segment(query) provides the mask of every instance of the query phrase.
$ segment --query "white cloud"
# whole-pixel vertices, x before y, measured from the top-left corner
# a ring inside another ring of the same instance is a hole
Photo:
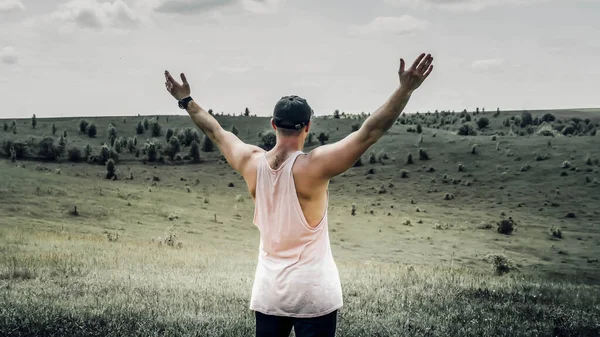
[[[218,68],[219,71],[229,73],[244,73],[249,71],[251,69],[248,67],[234,67],[226,66],[222,66]]]
[[[50,13],[50,18],[62,22],[75,25],[82,28],[98,29],[111,28],[132,28],[138,26],[142,20],[126,3],[121,0],[117,0],[110,2],[100,2],[96,0],[71,0],[61,5],[56,11]]]
[[[272,14],[276,13],[281,2],[281,0],[242,0],[242,4],[245,10],[252,13],[259,14]]]
[[[18,0],[0,0],[0,13],[7,12],[20,11],[18,10],[23,11],[26,9],[22,1]]]
[[[479,11],[491,6],[516,5],[525,5],[543,2],[548,0],[383,0],[388,4],[403,7],[407,7],[430,10],[431,9],[438,9],[450,11],[461,12],[469,11],[474,12]]]
[[[18,61],[18,56],[16,51],[13,47],[9,46],[7,46],[0,50],[0,62],[4,63],[5,64],[16,64]]]
[[[428,21],[418,19],[408,15],[404,15],[399,17],[377,17],[367,24],[363,25],[355,25],[350,28],[350,32],[353,34],[366,36],[366,35],[389,34],[393,34],[397,35],[404,34],[425,30],[429,25]]]
[[[235,6],[241,6],[245,11],[257,14],[273,14],[277,11],[282,0],[160,0],[156,7],[153,9],[157,12],[175,14],[191,15],[213,11],[220,8]]]
[[[479,70],[486,70],[495,68],[503,65],[506,62],[502,59],[497,58],[495,59],[486,59],[478,60],[474,61],[471,65],[471,68]]]

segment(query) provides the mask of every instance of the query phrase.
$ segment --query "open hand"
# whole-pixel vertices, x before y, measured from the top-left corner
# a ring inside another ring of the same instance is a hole
[[[165,81],[166,79],[165,85],[167,90],[175,99],[180,100],[189,96],[190,96],[191,92],[190,86],[184,74],[182,73],[180,74],[183,84],[179,84],[170,74],[168,71],[165,71]]]
[[[401,57],[400,62],[399,76],[401,87],[406,89],[410,91],[416,90],[420,86],[433,70],[433,57],[429,54],[422,53],[414,62],[412,66],[407,70],[405,70],[405,62]]]

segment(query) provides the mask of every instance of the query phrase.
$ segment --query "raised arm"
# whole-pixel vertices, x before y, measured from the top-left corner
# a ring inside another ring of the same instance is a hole
[[[264,151],[256,146],[244,143],[234,134],[222,128],[216,119],[193,100],[186,105],[186,110],[195,124],[215,143],[233,169],[243,175],[249,161],[253,154]],[[165,71],[165,84],[167,89],[173,97],[179,101],[191,96],[191,91],[190,86],[184,74],[181,74],[182,85],[180,84],[172,77],[168,71]]]
[[[314,173],[318,178],[329,179],[344,172],[353,166],[363,154],[391,128],[407,104],[412,94],[423,82],[433,70],[433,56],[423,53],[417,58],[409,69],[405,69],[405,62],[401,58],[399,73],[400,85],[383,105],[367,118],[359,129],[338,142],[318,147],[309,153],[309,160]]]

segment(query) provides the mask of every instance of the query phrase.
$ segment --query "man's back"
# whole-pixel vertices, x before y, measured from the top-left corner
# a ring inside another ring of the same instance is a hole
[[[292,317],[316,317],[328,314],[340,308],[343,304],[339,275],[331,251],[328,233],[327,208],[327,195],[325,199],[324,212],[317,223],[309,224],[298,197],[297,187],[301,185],[296,181],[296,177],[307,176],[302,163],[296,170],[296,164],[307,157],[302,151],[294,151],[285,158],[274,153],[262,153],[253,158],[256,169],[254,182],[255,202],[254,223],[260,231],[260,243],[257,268],[253,288],[250,309],[269,315]],[[276,160],[278,165],[273,165]]]

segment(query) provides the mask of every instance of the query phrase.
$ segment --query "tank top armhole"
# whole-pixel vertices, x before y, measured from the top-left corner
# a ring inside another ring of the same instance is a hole
[[[307,230],[311,232],[315,232],[319,231],[324,227],[327,220],[328,213],[329,199],[329,192],[327,188],[326,192],[327,194],[326,201],[326,207],[323,215],[317,226],[311,227],[306,218],[302,209],[297,193],[293,171],[293,167],[297,158],[304,152],[298,151],[290,164],[290,187],[293,191],[292,196],[293,202],[293,206],[303,225]]]

